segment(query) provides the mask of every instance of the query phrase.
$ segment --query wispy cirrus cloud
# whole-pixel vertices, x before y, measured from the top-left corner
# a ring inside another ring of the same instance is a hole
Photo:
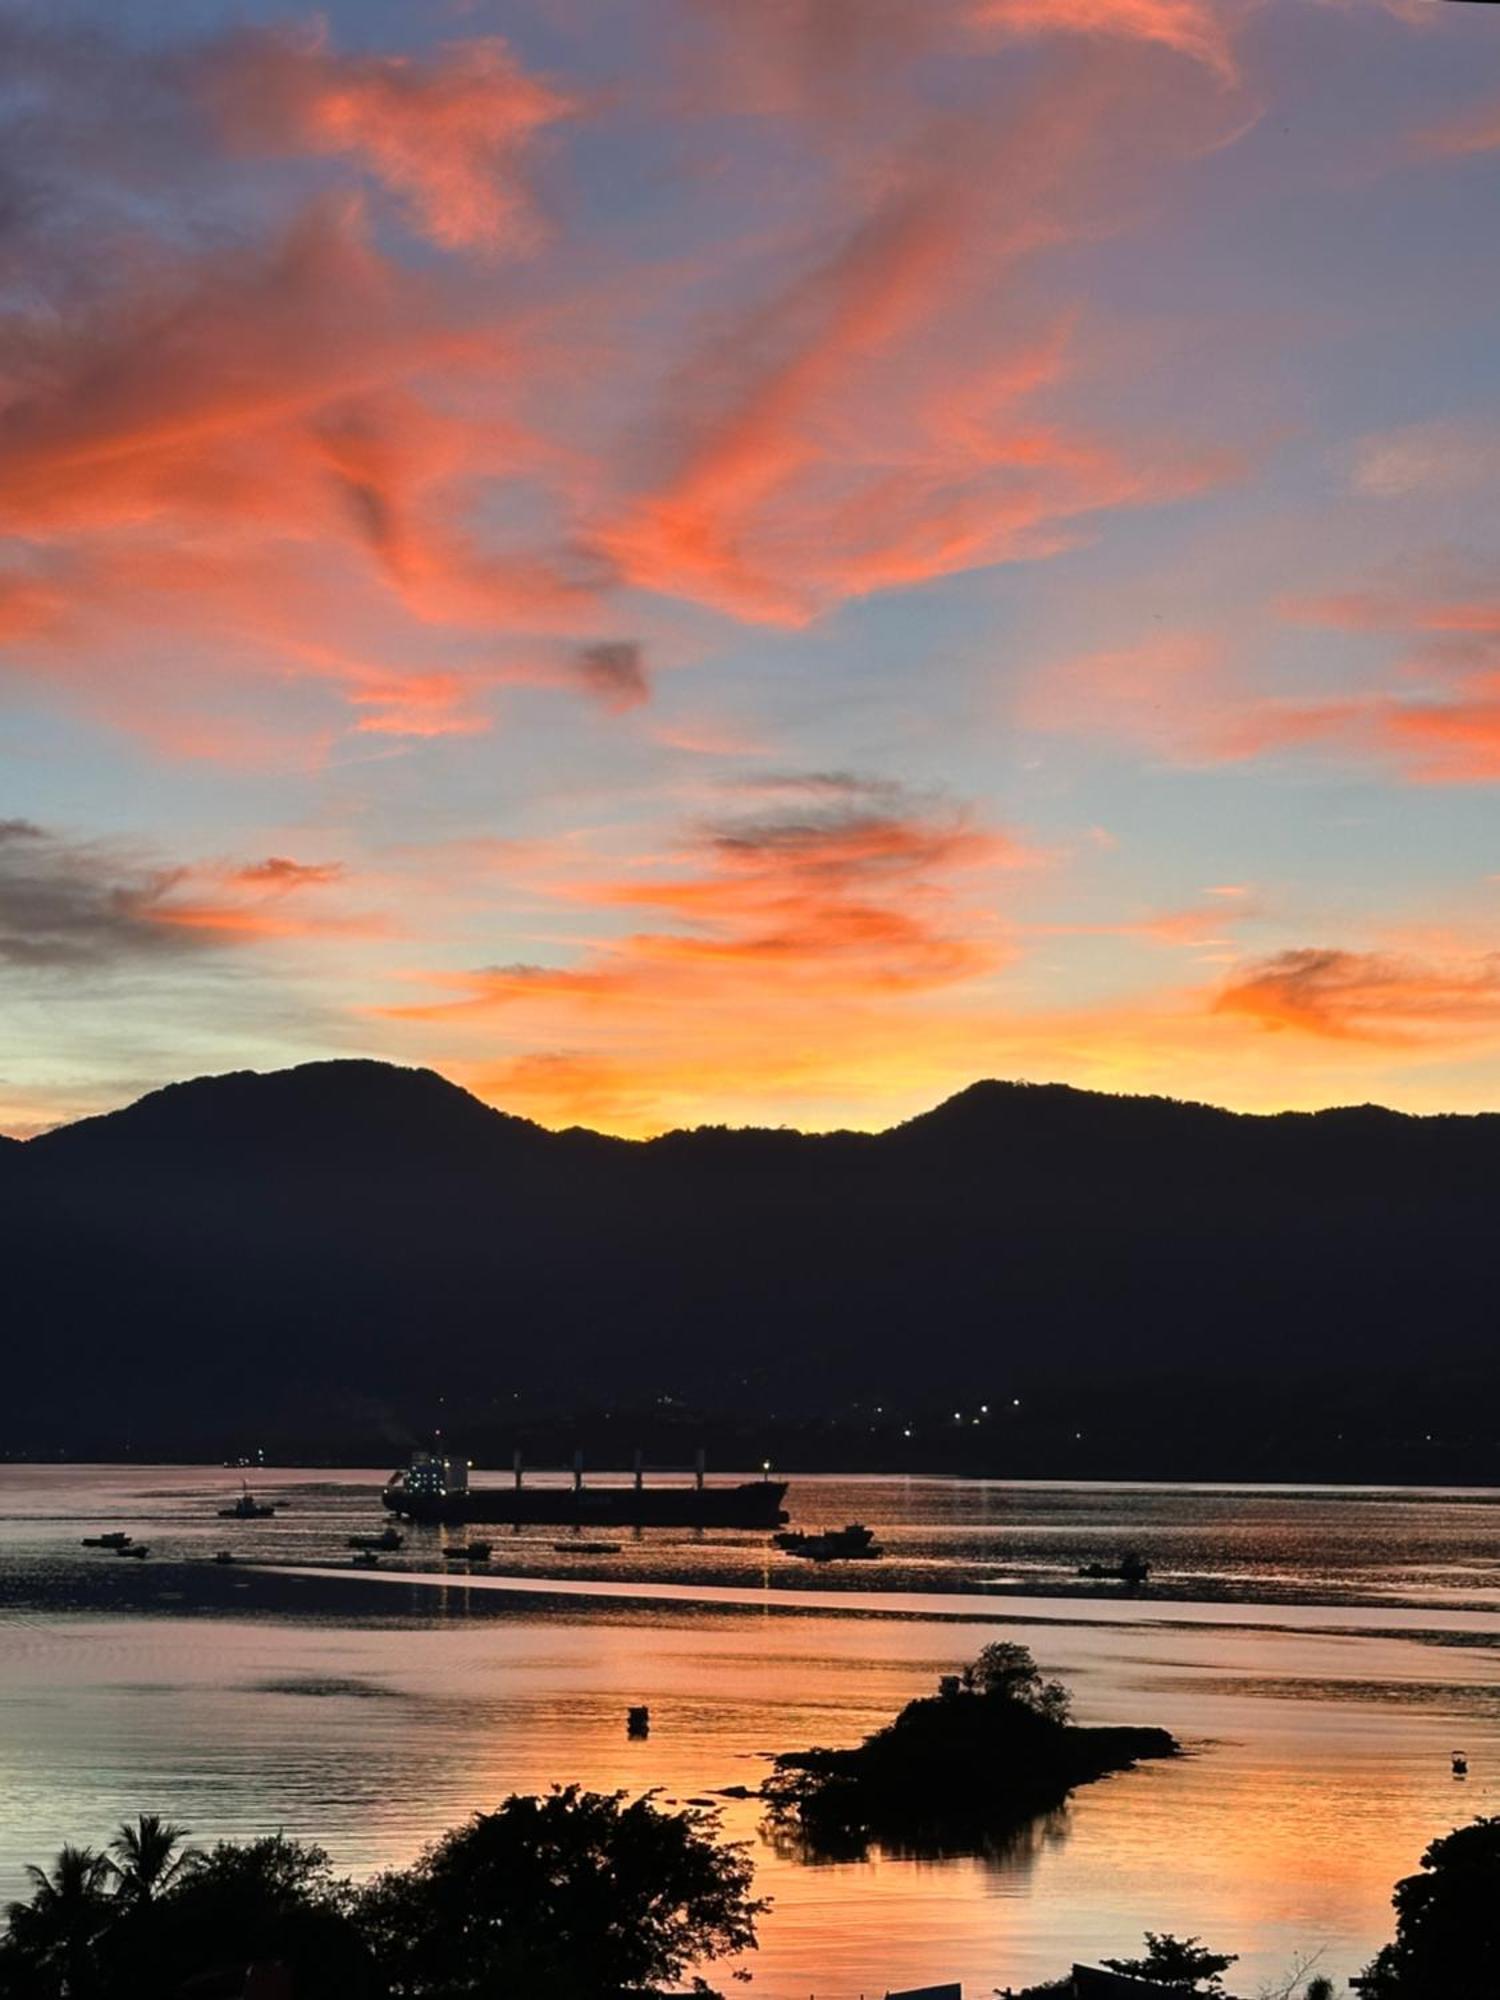
[[[1153,43],[1199,62],[1228,82],[1238,74],[1233,49],[1233,29],[1240,10],[1222,0],[972,0],[971,19],[979,25],[1011,34],[1035,37],[1072,35],[1119,41]]]
[[[1036,670],[1017,697],[1016,714],[1027,727],[1043,732],[1092,738],[1118,752],[1146,752],[1166,763],[1200,768],[1300,755],[1365,764],[1400,782],[1422,785],[1487,783],[1500,777],[1500,605],[1482,597],[1359,591],[1286,602],[1282,610],[1293,620],[1386,639],[1397,648],[1359,685],[1315,694],[1259,683],[1218,634],[1169,631],[1129,647],[1073,656]]]
[[[1329,948],[1295,948],[1243,967],[1230,978],[1215,1002],[1218,1012],[1248,1016],[1267,1029],[1288,1029],[1339,1040],[1358,1040],[1394,1045],[1500,1036],[1500,952],[1469,953],[1440,961],[1380,953]]]
[[[1359,438],[1350,456],[1350,480],[1355,491],[1363,496],[1388,500],[1423,499],[1435,495],[1468,493],[1500,486],[1500,430],[1484,422],[1444,418]]]
[[[0,961],[16,972],[104,972],[132,965],[162,964],[211,944],[369,928],[369,923],[300,907],[304,894],[338,882],[343,872],[336,863],[301,863],[282,856],[227,866],[168,864],[148,860],[114,843],[70,840],[25,819],[0,820]]]

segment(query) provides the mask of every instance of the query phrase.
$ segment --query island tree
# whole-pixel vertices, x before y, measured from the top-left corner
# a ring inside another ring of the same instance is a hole
[[[985,1852],[1001,1837],[1062,1806],[1073,1788],[1148,1758],[1172,1756],[1179,1745],[1160,1728],[1085,1728],[1071,1724],[1069,1692],[1057,1681],[1045,1681],[1026,1647],[1002,1642],[987,1647],[965,1670],[943,1677],[936,1695],[912,1700],[892,1721],[855,1748],[782,1753],[764,1787],[772,1832],[828,1856],[859,1856],[875,1841],[894,1851]]]

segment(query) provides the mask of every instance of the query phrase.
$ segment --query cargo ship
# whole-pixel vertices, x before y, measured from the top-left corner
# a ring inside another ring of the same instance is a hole
[[[639,1458],[628,1483],[585,1483],[581,1459],[576,1457],[569,1484],[528,1484],[518,1453],[510,1485],[471,1487],[469,1461],[434,1451],[418,1451],[408,1467],[393,1474],[383,1490],[383,1503],[392,1513],[414,1522],[453,1525],[479,1523],[521,1526],[778,1528],[788,1519],[783,1507],[787,1484],[769,1478],[724,1485],[707,1484],[701,1452],[691,1484],[647,1485]]]

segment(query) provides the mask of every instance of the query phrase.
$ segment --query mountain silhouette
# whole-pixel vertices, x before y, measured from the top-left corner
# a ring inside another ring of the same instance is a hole
[[[0,1449],[11,1453],[218,1452],[250,1438],[301,1451],[400,1447],[434,1424],[496,1443],[519,1412],[551,1411],[568,1423],[671,1406],[695,1424],[808,1425],[836,1451],[888,1459],[892,1448],[1001,1471],[1293,1469],[1298,1478],[1398,1456],[1402,1471],[1438,1464],[1498,1462],[1492,1221],[1500,1178],[1500,1116],[1414,1118],[1373,1107],[1269,1117],[1050,1086],[985,1082],[882,1134],[700,1128],[641,1142],[543,1128],[493,1109],[433,1073],[356,1060],[200,1079],[0,1151],[1,1232],[12,1327]],[[952,1411],[994,1405],[957,1432]]]

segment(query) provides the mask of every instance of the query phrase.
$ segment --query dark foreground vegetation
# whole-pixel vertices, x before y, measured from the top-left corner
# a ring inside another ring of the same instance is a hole
[[[1500,1991],[1500,1817],[1481,1818],[1434,1841],[1421,1857],[1421,1872],[1397,1882],[1392,1899],[1396,1914],[1396,1934],[1352,1985],[1364,2000],[1493,2000]],[[1237,1958],[1205,1948],[1199,1939],[1146,1932],[1144,1954],[1102,1961],[1107,1970],[1167,1994],[1228,2000],[1223,1977]],[[1329,1976],[1313,1971],[1312,1960],[1295,1969],[1279,1986],[1261,1988],[1260,2000],[1332,2000],[1337,1990]],[[1084,1990],[1071,1975],[1015,1994],[1012,2000],[1071,2000]]]
[[[1061,1805],[1076,1786],[1133,1767],[1137,1760],[1177,1755],[1176,1739],[1161,1728],[1081,1728],[1070,1721],[1070,1695],[1059,1682],[1044,1680],[1025,1646],[994,1642],[961,1674],[945,1677],[936,1695],[911,1701],[893,1721],[851,1750],[816,1749],[779,1756],[764,1789],[773,1829],[828,1857],[860,1857],[873,1842],[897,1851],[942,1853],[978,1848]]]
[[[6,2000],[332,2000],[616,2000],[675,1987],[696,1965],[749,1950],[765,1903],[751,1898],[752,1866],[742,1849],[717,1840],[714,1814],[699,1809],[665,1812],[649,1796],[633,1801],[567,1787],[543,1797],[515,1796],[443,1837],[410,1868],[387,1873],[360,1887],[334,1875],[324,1851],[277,1835],[247,1844],[222,1843],[203,1853],[186,1846],[187,1831],[150,1815],[124,1827],[106,1852],[65,1846],[50,1870],[32,1869],[31,1899],[10,1905],[0,1949],[0,1995]],[[690,1990],[707,1996],[713,1990],[696,1976]]]
[[[65,1846],[50,1869],[31,1868],[33,1894],[9,1906],[0,1946],[2,2000],[370,2000],[647,2000],[667,1986],[708,1997],[714,1990],[691,1968],[752,1949],[765,1902],[751,1898],[752,1867],[742,1848],[719,1842],[713,1813],[566,1788],[542,1797],[514,1797],[442,1838],[413,1865],[359,1886],[335,1876],[323,1851],[280,1836],[195,1850],[183,1829],[149,1814],[123,1827],[105,1852]],[[1431,1843],[1417,1873],[1395,1885],[1396,1934],[1355,1984],[1367,2000],[1492,2000],[1500,1990],[1500,1817],[1479,1819]],[[1223,1980],[1237,1958],[1190,1938],[1147,1932],[1141,1954],[1103,1960],[1105,1969],[1170,1995],[1229,2000]],[[977,1701],[1030,1710],[1040,1722],[1065,1729],[1066,1693],[994,1647],[941,1702]],[[1261,1994],[1261,2000],[1331,2000],[1336,1988],[1311,1958]],[[1070,2000],[1080,1990],[1071,1974],[1014,1995],[1014,2000]]]

